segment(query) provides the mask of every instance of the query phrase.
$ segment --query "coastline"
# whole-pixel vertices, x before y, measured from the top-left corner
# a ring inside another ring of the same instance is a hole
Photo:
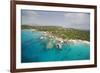
[[[90,44],[90,42],[86,40],[76,39],[66,39],[68,38],[64,39],[60,37],[55,36],[51,33],[49,32],[41,31],[39,32],[43,32],[43,36],[45,37],[49,36],[47,37],[53,38],[58,41],[63,42],[67,42],[76,44],[77,43],[81,43]],[[34,29],[22,29],[22,31],[30,31],[34,32],[38,30]]]
[[[75,39],[69,39],[68,42],[77,43],[81,43],[90,44],[90,42],[85,40]]]
[[[76,39],[64,39],[60,37],[53,36],[51,33],[47,32],[42,32],[47,36],[51,36],[49,37],[56,38],[54,39],[62,42],[66,42],[75,43],[81,43],[90,44],[90,42],[86,40]]]

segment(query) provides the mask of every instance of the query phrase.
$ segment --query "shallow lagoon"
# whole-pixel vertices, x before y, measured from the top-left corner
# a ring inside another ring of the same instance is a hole
[[[63,43],[62,47],[63,48],[59,49],[55,46],[54,40],[53,42],[51,42],[53,46],[51,47],[53,48],[49,48],[48,50],[47,45],[50,41],[48,41],[48,38],[43,40],[40,39],[41,35],[43,35],[43,32],[39,32],[35,31],[34,32],[25,30],[22,30],[21,33],[21,62],[23,63],[38,62],[42,62],[57,61],[66,61],[81,60],[86,60],[90,59],[90,45],[85,43],[75,43],[77,44],[73,43]]]

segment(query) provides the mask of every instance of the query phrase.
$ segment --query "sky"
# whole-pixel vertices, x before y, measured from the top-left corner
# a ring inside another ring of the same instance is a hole
[[[61,26],[67,28],[81,29],[84,30],[90,30],[90,13],[75,12],[71,12],[61,11],[50,11],[36,10],[21,10],[21,21],[22,25],[26,25],[41,26]]]

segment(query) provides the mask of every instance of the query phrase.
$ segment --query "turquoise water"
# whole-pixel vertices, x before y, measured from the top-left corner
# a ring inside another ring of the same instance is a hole
[[[49,38],[41,39],[39,38],[44,34],[41,32],[35,32],[23,30],[21,32],[21,62],[23,63],[38,62],[42,62],[57,61],[66,61],[81,60],[86,60],[90,59],[90,46],[89,44],[81,43],[76,44],[74,43],[75,44],[71,43],[63,43],[61,49],[58,49],[55,45],[56,41],[52,40],[53,39],[49,40]],[[47,45],[50,44],[52,43],[52,47],[51,45],[52,48],[47,48]]]

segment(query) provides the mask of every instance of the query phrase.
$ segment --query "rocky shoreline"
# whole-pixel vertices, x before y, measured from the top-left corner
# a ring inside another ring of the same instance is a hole
[[[44,36],[49,36],[47,37],[53,38],[58,41],[62,43],[64,42],[77,43],[81,43],[90,44],[90,42],[85,40],[77,39],[63,39],[52,35],[51,33],[47,32],[43,32]]]

